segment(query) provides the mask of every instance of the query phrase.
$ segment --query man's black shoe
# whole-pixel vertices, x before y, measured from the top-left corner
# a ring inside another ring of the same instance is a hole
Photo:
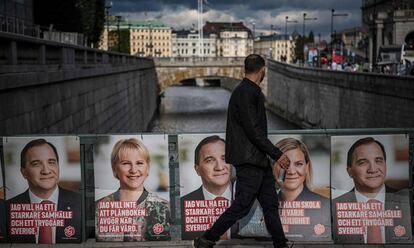
[[[201,236],[202,237],[198,237],[193,240],[193,247],[196,248],[213,248],[215,244],[215,242],[208,240],[205,237]]]
[[[279,248],[292,248],[294,244],[293,240],[290,245],[287,243],[278,244],[274,247]]]

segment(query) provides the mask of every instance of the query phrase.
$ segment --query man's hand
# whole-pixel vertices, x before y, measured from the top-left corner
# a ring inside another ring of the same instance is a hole
[[[280,165],[281,168],[287,170],[289,168],[290,162],[289,158],[284,154],[275,162]]]

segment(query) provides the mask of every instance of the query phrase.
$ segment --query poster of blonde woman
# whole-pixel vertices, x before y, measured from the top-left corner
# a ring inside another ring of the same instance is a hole
[[[269,138],[276,147],[286,154],[290,161],[290,165],[288,170],[282,171],[279,165],[275,162],[272,166],[274,176],[276,180],[281,178],[281,173],[284,173],[284,181],[274,184],[278,194],[280,216],[284,231],[287,238],[291,240],[310,241],[331,241],[330,193],[330,142],[329,138],[325,136],[309,135],[292,135],[288,136],[270,135]],[[262,211],[259,204],[256,201],[255,206],[245,218],[241,221],[239,234],[242,236],[270,236],[266,230]]]
[[[332,136],[332,169],[332,204],[333,226],[333,237],[336,243],[362,243],[369,244],[402,243],[412,242],[410,199],[409,192],[409,169],[408,160],[409,156],[408,145],[408,137],[404,135],[365,135],[361,136]]]
[[[80,243],[82,230],[81,223],[82,214],[81,209],[81,197],[79,193],[81,176],[80,171],[80,147],[79,138],[74,136],[63,137],[51,136],[49,137],[4,137],[3,142],[4,163],[5,171],[6,200],[8,219],[8,241],[14,243],[33,243],[44,244],[67,243]]]
[[[170,223],[169,184],[168,155],[168,137],[164,135],[130,135],[126,136],[116,135],[98,137],[94,147],[95,196],[96,204],[95,227],[96,241],[153,241],[170,240]]]

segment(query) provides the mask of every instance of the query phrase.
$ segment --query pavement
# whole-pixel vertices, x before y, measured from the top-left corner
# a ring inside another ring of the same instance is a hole
[[[107,248],[139,247],[148,248],[165,247],[184,248],[188,248],[192,247],[192,241],[174,241],[140,242],[97,242],[93,239],[90,239],[80,244],[65,244],[47,245],[25,244],[0,244],[0,248],[27,248],[32,247],[36,248],[49,247],[73,248],[77,247],[88,248],[96,248],[100,247]],[[292,248],[364,248],[414,248],[414,243],[408,244],[397,244],[375,245],[346,245],[334,244],[331,242],[320,243],[300,242],[295,242]],[[264,247],[271,248],[273,247],[271,241],[264,241],[253,239],[231,239],[233,240],[221,241],[214,247],[221,248],[260,248]]]

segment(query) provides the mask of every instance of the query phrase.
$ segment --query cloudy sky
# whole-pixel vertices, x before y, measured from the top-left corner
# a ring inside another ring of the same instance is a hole
[[[276,31],[284,33],[285,27],[285,17],[289,15],[289,20],[297,20],[298,24],[292,23],[288,23],[288,33],[296,30],[302,34],[303,13],[306,12],[308,17],[317,17],[318,21],[306,21],[306,33],[313,29],[316,37],[319,33],[324,37],[328,37],[330,32],[331,18],[331,9],[334,8],[336,13],[347,13],[348,17],[335,17],[334,22],[334,29],[340,31],[346,28],[350,28],[361,25],[361,6],[362,0],[208,0],[204,7],[204,21],[219,21],[232,22],[243,21],[248,28],[253,29],[252,23],[255,23],[255,27],[256,35],[269,32],[272,25],[280,30]],[[112,1],[111,15],[121,15],[128,19],[136,19],[140,20],[151,19],[158,19],[171,26],[175,29],[189,28],[193,25],[197,25],[197,0],[107,0],[108,5]]]

